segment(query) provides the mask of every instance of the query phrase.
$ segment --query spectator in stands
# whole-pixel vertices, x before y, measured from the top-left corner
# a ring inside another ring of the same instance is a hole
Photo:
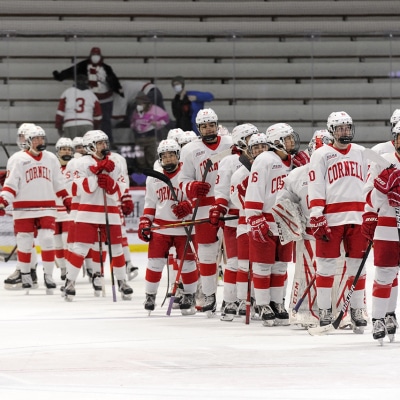
[[[187,91],[185,88],[185,82],[183,76],[176,76],[172,79],[171,84],[176,94],[172,102],[172,111],[173,115],[176,120],[176,128],[180,128],[184,131],[194,131],[198,136],[199,134],[195,120],[198,111],[204,108],[204,103],[213,101],[214,97],[211,92]]]
[[[150,99],[152,103],[165,110],[164,99],[162,94],[158,87],[149,81],[120,81],[124,92],[124,98],[114,93],[113,113],[112,117],[113,121],[113,127],[121,128],[125,127],[129,128],[130,124],[130,118],[135,108],[136,108],[135,99],[139,92],[144,92]]]
[[[76,76],[80,74],[85,74],[88,78],[90,88],[97,97],[100,103],[102,111],[102,117],[101,130],[105,132],[109,139],[110,143],[113,143],[112,128],[111,124],[113,103],[113,93],[117,93],[119,96],[124,97],[123,89],[117,77],[111,67],[103,62],[103,57],[100,48],[96,47],[93,47],[88,58],[80,62],[75,65],[60,72],[58,71],[53,71],[53,75],[56,80],[61,81],[68,79],[72,79],[76,80]]]
[[[134,142],[142,148],[144,152],[144,157],[137,160],[139,168],[153,168],[153,164],[156,159],[157,141],[161,138],[157,138],[157,133],[169,123],[169,117],[167,112],[161,108],[153,104],[148,96],[143,92],[139,92],[135,98],[136,108],[131,117],[131,122],[130,126],[134,134]]]
[[[87,131],[100,128],[102,117],[101,107],[97,97],[89,88],[87,76],[83,74],[77,75],[76,84],[64,91],[60,98],[56,115],[55,127],[60,135],[72,139],[78,136],[82,137]]]

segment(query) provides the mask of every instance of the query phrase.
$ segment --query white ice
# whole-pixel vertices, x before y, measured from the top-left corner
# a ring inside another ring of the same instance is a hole
[[[312,337],[306,331],[292,326],[268,328],[253,320],[248,326],[238,319],[231,322],[221,322],[218,316],[208,320],[205,315],[181,316],[179,310],[173,310],[171,316],[166,316],[166,304],[160,308],[166,289],[166,273],[163,279],[157,299],[158,306],[150,317],[143,308],[146,253],[132,253],[133,262],[140,267],[140,274],[132,283],[134,293],[132,301],[112,301],[111,286],[107,279],[106,297],[95,298],[87,278],[80,277],[76,288],[77,292],[73,303],[64,302],[58,287],[54,295],[46,295],[43,285],[42,269],[39,265],[39,288],[27,295],[20,291],[8,291],[3,288],[3,280],[14,270],[15,260],[0,264],[0,400],[29,399],[51,400],[158,399],[220,399],[282,399],[287,400],[310,399],[397,399],[400,392],[400,342],[389,343],[386,338],[383,346],[379,346],[372,338],[370,323],[363,335],[357,335],[348,330],[339,330],[323,337]],[[370,312],[370,297],[373,272],[371,255],[368,261],[368,308]],[[219,305],[222,300],[222,285],[218,293]],[[59,271],[54,273],[60,287]]]

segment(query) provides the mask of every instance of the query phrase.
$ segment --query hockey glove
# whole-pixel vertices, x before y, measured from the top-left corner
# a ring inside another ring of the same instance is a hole
[[[5,215],[6,213],[5,209],[8,205],[9,203],[2,197],[0,197],[0,217]]]
[[[171,206],[172,210],[174,214],[178,219],[182,219],[188,215],[192,213],[192,206],[189,201],[185,200]]]
[[[224,216],[227,212],[227,207],[224,206],[220,204],[216,204],[212,206],[211,205],[209,212],[209,216],[210,222],[211,224],[219,227],[223,227],[224,223],[225,222],[220,220],[220,218]]]
[[[258,215],[256,216],[248,217],[247,222],[250,226],[250,233],[253,240],[261,243],[265,243],[268,241],[269,231],[269,226],[264,216],[262,215]]]
[[[63,200],[63,205],[65,206],[67,213],[70,213],[71,209],[72,198],[70,197],[65,197]]]
[[[98,184],[100,188],[105,189],[106,193],[111,195],[117,192],[118,190],[118,186],[115,182],[109,175],[103,174],[99,174],[98,177]]]
[[[131,195],[129,193],[125,193],[121,198],[121,208],[124,216],[127,216],[131,214],[134,210],[134,203],[133,203]]]
[[[62,81],[60,74],[56,69],[55,71],[52,72],[54,73],[52,73],[55,80],[60,81]]]
[[[145,242],[149,242],[151,239],[152,235],[150,230],[145,228],[150,228],[151,226],[151,221],[147,218],[145,217],[141,217],[140,219],[138,231],[138,236],[141,240]]]
[[[400,170],[394,167],[392,167],[383,170],[374,180],[374,187],[383,194],[387,194],[393,187],[400,185]]]
[[[363,221],[361,227],[361,232],[369,241],[373,241],[374,234],[378,221],[378,214],[373,212],[367,212],[362,215]]]
[[[115,163],[110,159],[109,158],[105,158],[97,163],[97,165],[93,165],[89,167],[91,171],[92,172],[96,175],[102,172],[102,171],[111,172],[113,171],[115,167]]]
[[[195,181],[191,181],[187,186],[186,192],[189,199],[193,199],[206,197],[209,192],[211,188],[211,185],[207,182]]]
[[[310,224],[313,236],[316,238],[314,239],[320,240],[329,241],[331,237],[331,230],[328,225],[326,219],[323,215],[318,217],[311,217],[310,220]]]
[[[292,157],[293,166],[298,167],[308,164],[310,162],[310,158],[307,152],[305,151],[300,151]]]
[[[394,186],[387,194],[387,196],[389,204],[392,207],[400,207],[400,186]]]

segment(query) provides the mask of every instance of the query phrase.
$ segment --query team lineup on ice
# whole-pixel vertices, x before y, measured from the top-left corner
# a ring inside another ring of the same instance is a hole
[[[367,150],[353,142],[355,131],[352,119],[344,110],[329,114],[326,129],[316,130],[306,150],[300,150],[300,137],[290,125],[283,123],[273,124],[262,134],[254,124],[247,123],[236,126],[231,133],[218,124],[217,114],[211,109],[203,109],[197,114],[196,123],[201,136],[175,128],[158,145],[154,169],[143,170],[147,177],[144,204],[138,227],[138,238],[149,245],[142,289],[135,288],[140,269],[131,259],[124,219],[132,213],[134,206],[128,187],[129,180],[125,158],[109,150],[107,134],[99,130],[88,131],[82,138],[59,138],[55,155],[45,150],[46,131],[33,124],[23,124],[18,131],[18,140],[21,150],[10,157],[7,164],[7,173],[0,195],[0,216],[12,215],[16,240],[17,264],[4,281],[5,289],[13,290],[12,298],[22,293],[28,293],[27,301],[33,303],[42,271],[47,295],[61,289],[61,296],[68,302],[77,302],[88,294],[82,286],[82,276],[88,279],[95,297],[106,297],[109,290],[115,303],[119,292],[123,301],[138,301],[134,291],[143,291],[142,307],[150,319],[162,309],[168,317],[179,310],[183,319],[204,316],[218,318],[224,326],[238,321],[267,328],[293,326],[314,336],[345,330],[359,334],[369,331],[377,343],[394,342],[397,326],[396,313],[398,287],[397,276],[400,259],[400,110],[396,110],[391,117],[392,140]],[[41,255],[38,270],[35,245],[40,245]],[[163,291],[162,279],[168,272],[169,283]],[[60,273],[61,287],[57,282],[56,273]],[[10,254],[2,259],[7,263]]]

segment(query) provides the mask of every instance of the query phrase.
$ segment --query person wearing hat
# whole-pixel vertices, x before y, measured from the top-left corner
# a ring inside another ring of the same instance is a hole
[[[76,80],[77,75],[83,74],[87,76],[90,89],[97,97],[101,105],[102,115],[101,130],[106,133],[111,144],[113,141],[111,121],[112,117],[113,99],[113,93],[116,93],[124,97],[123,89],[118,78],[111,67],[105,63],[101,51],[99,47],[92,47],[88,58],[60,72],[56,70],[52,72],[55,80],[62,81],[68,79],[72,79]]]
[[[136,107],[132,114],[130,122],[130,126],[134,134],[134,142],[142,148],[144,153],[144,157],[137,160],[138,166],[140,169],[147,168],[153,168],[154,161],[156,160],[157,140],[157,132],[168,124],[170,120],[167,112],[161,108],[152,103],[151,100],[144,92],[140,91],[135,98]]]
[[[204,103],[213,101],[214,97],[212,93],[208,92],[192,91],[187,91],[185,88],[185,82],[183,76],[176,76],[171,80],[171,84],[176,94],[171,104],[173,116],[176,120],[176,128],[180,128],[184,131],[194,131],[198,136],[199,134],[195,120],[196,116],[200,110],[205,108]]]

